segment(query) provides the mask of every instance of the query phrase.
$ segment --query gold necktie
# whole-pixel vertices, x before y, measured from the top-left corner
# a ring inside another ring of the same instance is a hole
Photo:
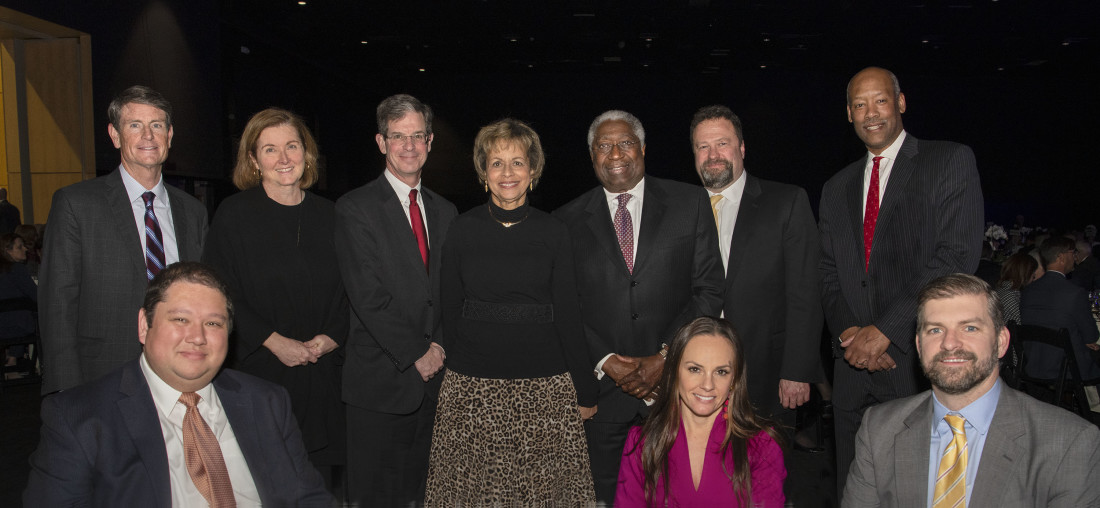
[[[716,207],[717,203],[723,199],[723,195],[717,194],[710,197],[712,212],[714,216],[716,226],[720,233],[720,224],[719,215]]]
[[[185,462],[189,474],[196,487],[212,508],[235,507],[235,500],[230,478],[217,439],[198,411],[196,406],[200,399],[199,394],[192,392],[181,393],[179,401],[185,405],[187,409],[183,423],[183,434]]]
[[[965,428],[965,419],[959,415],[945,415],[945,419],[953,432],[953,439],[945,450],[940,463],[935,484],[933,500],[933,508],[965,507],[966,486],[965,481],[968,455]]]

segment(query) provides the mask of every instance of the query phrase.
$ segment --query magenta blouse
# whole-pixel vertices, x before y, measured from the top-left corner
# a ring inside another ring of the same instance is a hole
[[[695,490],[691,475],[689,455],[682,421],[669,457],[669,483],[671,492],[667,505],[672,507],[743,506],[736,503],[732,485],[722,467],[721,446],[727,427],[724,409],[712,428],[700,480],[699,489]],[[780,446],[763,430],[749,441],[747,452],[751,477],[752,505],[767,508],[782,508],[784,504],[783,485],[786,474]],[[615,504],[617,508],[646,507],[640,441],[642,436],[640,425],[630,429],[624,450],[619,473]],[[656,506],[664,506],[664,486],[662,481],[657,482],[655,496]],[[725,458],[726,471],[732,471],[733,459],[728,454]]]

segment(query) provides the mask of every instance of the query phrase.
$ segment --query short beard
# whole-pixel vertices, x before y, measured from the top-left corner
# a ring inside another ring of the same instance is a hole
[[[704,187],[708,189],[720,189],[725,187],[733,181],[733,166],[731,162],[727,160],[720,160],[724,165],[723,169],[717,173],[713,173],[707,169],[706,164],[712,161],[707,161],[700,172],[700,177]]]
[[[943,351],[937,354],[932,358],[930,363],[922,363],[922,368],[934,387],[949,395],[956,395],[968,392],[992,375],[998,365],[999,361],[995,353],[998,345],[995,341],[993,349],[987,357],[980,359],[974,354],[966,351],[949,352]],[[973,362],[970,367],[963,371],[951,375],[947,369],[940,367],[940,360],[948,356],[966,359]]]

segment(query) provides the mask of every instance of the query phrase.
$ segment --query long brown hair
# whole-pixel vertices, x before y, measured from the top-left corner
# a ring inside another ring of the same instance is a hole
[[[743,505],[749,505],[752,498],[751,478],[748,466],[748,442],[761,431],[765,431],[779,443],[780,439],[771,422],[756,415],[749,398],[745,381],[746,369],[742,343],[732,324],[723,319],[700,317],[680,328],[669,347],[668,355],[661,376],[659,393],[650,414],[642,425],[642,437],[640,441],[646,502],[650,505],[658,504],[655,495],[657,482],[663,482],[665,495],[664,504],[668,503],[669,489],[668,458],[680,428],[681,412],[678,392],[680,363],[687,344],[696,336],[713,335],[727,339],[733,350],[732,383],[726,415],[727,430],[722,445],[722,463],[725,470],[725,456],[732,455],[733,471],[725,471],[736,496]]]

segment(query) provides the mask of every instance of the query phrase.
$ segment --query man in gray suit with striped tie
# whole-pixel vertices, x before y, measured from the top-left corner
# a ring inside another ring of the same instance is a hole
[[[162,181],[162,168],[173,139],[172,106],[161,94],[145,86],[132,86],[114,98],[108,108],[108,134],[121,155],[121,164],[110,174],[64,187],[55,192],[48,218],[49,232],[45,237],[40,275],[40,325],[42,340],[43,395],[94,380],[132,360],[142,351],[132,316],[139,309],[149,280],[162,268],[174,262],[200,260],[208,224],[205,205],[183,191]]]
[[[999,359],[1007,350],[1010,338],[997,295],[985,282],[969,274],[951,274],[932,281],[919,292],[915,348],[923,370],[931,382],[932,390],[868,409],[856,439],[856,453],[842,501],[844,508],[883,507],[935,508],[961,506],[1011,508],[1100,506],[1100,432],[1095,425],[1065,410],[1034,399],[999,382]]]
[[[872,405],[911,395],[918,391],[913,340],[917,292],[929,281],[951,272],[973,273],[977,267],[983,233],[983,200],[973,152],[966,146],[952,142],[920,140],[904,131],[901,116],[906,110],[906,101],[894,74],[884,69],[872,67],[856,73],[847,86],[847,117],[867,149],[867,155],[844,168],[824,185],[819,211],[822,254],[820,265],[824,311],[835,349],[834,403],[838,493],[843,492],[846,475],[854,453],[854,438],[865,410]]]

